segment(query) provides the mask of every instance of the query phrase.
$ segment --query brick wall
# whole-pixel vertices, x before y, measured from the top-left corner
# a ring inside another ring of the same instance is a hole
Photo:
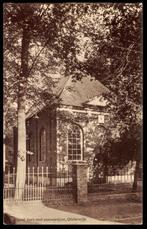
[[[38,119],[33,118],[29,119],[29,123],[27,126],[27,135],[31,134],[31,151],[35,154],[32,156],[27,156],[27,165],[34,166],[49,166],[52,164],[53,167],[59,168],[60,162],[65,162],[68,160],[67,135],[67,131],[69,123],[69,119],[76,123],[80,125],[83,131],[83,151],[84,157],[83,159],[87,161],[88,165],[88,170],[90,170],[93,161],[94,155],[94,149],[96,144],[99,140],[97,137],[96,128],[99,124],[98,114],[104,115],[104,124],[101,124],[107,129],[108,127],[109,119],[107,114],[102,112],[91,114],[88,112],[84,113],[76,112],[70,112],[70,116],[68,112],[64,112],[62,118],[56,110],[52,110],[48,109],[41,111],[38,115]],[[39,135],[41,128],[46,128],[46,133],[47,139],[46,160],[43,162],[39,162],[39,158],[38,158],[40,150],[40,137]],[[17,131],[15,131],[15,156],[17,151]],[[16,156],[15,159],[16,162]]]
[[[66,113],[64,110],[64,115],[65,117],[67,112],[67,117],[73,121],[74,122],[80,125],[83,130],[83,136],[84,134],[83,142],[84,160],[86,160],[88,164],[88,168],[90,171],[91,168],[94,156],[94,149],[96,145],[96,143],[100,142],[100,140],[102,140],[97,137],[96,127],[99,125],[104,126],[107,130],[108,126],[109,120],[108,114],[102,113],[100,114],[104,114],[104,124],[100,124],[98,118],[98,114],[100,113],[88,115],[90,114],[88,113],[81,113],[80,115],[80,112],[70,113],[70,116],[67,111]],[[62,117],[61,112],[62,114],[61,110],[60,112],[57,117],[58,117],[57,126],[57,155],[58,161],[67,161],[68,157],[67,136],[68,131],[68,127],[70,122],[68,119],[66,120],[63,118],[59,118]]]

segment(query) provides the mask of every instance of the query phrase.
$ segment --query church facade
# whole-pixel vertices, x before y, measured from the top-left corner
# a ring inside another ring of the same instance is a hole
[[[28,112],[26,121],[27,133],[27,166],[31,166],[48,167],[56,171],[64,170],[68,170],[68,164],[73,161],[87,161],[89,170],[91,167],[96,151],[102,143],[109,124],[109,115],[106,111],[106,102],[103,97],[103,93],[108,92],[108,89],[98,81],[90,77],[86,77],[79,81],[73,82],[71,78],[64,78],[60,80],[55,90],[55,93],[61,101],[60,103],[47,106],[35,111],[32,109]],[[15,143],[15,145],[15,151],[17,148]]]

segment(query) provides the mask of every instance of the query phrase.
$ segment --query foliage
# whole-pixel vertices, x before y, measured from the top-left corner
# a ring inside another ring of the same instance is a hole
[[[110,90],[109,96],[105,95],[108,101],[108,109],[111,113],[113,122],[111,127],[112,133],[112,137],[114,137],[114,133],[119,132],[120,136],[126,135],[127,140],[131,132],[135,136],[139,136],[137,132],[140,128],[142,124],[141,122],[142,118],[141,114],[142,108],[141,102],[142,98],[142,92],[141,88],[142,82],[142,5],[139,3],[126,4],[128,3],[106,3],[100,4],[78,3],[68,4],[70,3],[50,4],[32,3],[22,4],[9,3],[4,5],[4,100],[4,110],[10,117],[16,117],[19,74],[21,70],[21,48],[22,29],[24,25],[28,25],[29,34],[30,38],[27,83],[27,89],[26,93],[28,104],[29,105],[39,100],[39,104],[48,97],[50,98],[52,94],[51,86],[54,84],[52,77],[52,72],[68,75],[72,75],[74,80],[80,79],[86,75],[89,74],[104,83]],[[5,110],[14,102],[15,100],[16,105],[14,109]]]
[[[107,152],[109,148],[110,155],[109,160],[113,163],[111,159],[113,158],[114,164],[120,162],[120,154],[122,158],[121,162],[122,164],[126,160],[133,159],[135,160],[141,157],[142,127],[142,4],[131,4],[117,3],[113,5],[114,12],[111,11],[112,20],[106,16],[104,20],[109,27],[110,31],[108,34],[106,41],[101,42],[101,48],[99,48],[99,52],[95,51],[94,58],[88,62],[87,69],[89,68],[91,73],[111,90],[107,95],[104,95],[107,100],[107,110],[110,114],[112,120],[109,127],[110,134],[108,140],[108,146],[104,145],[103,150]],[[99,57],[100,57],[105,68],[99,68]],[[101,77],[97,74],[98,70]],[[92,65],[89,65],[90,61]]]

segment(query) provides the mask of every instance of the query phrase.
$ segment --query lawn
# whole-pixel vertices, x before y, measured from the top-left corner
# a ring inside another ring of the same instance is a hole
[[[142,224],[142,203],[136,201],[128,200],[118,200],[114,199],[116,200],[110,200],[98,202],[93,202],[89,205],[90,204],[67,206],[58,206],[58,209],[87,216],[90,217],[100,220],[104,220],[118,222],[126,224]]]

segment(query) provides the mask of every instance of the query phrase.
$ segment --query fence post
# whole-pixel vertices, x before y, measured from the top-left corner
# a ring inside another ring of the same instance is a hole
[[[73,184],[73,194],[76,202],[79,203],[86,203],[88,199],[88,195],[87,178],[87,162],[85,161],[74,161],[76,162],[72,162],[72,168]]]

